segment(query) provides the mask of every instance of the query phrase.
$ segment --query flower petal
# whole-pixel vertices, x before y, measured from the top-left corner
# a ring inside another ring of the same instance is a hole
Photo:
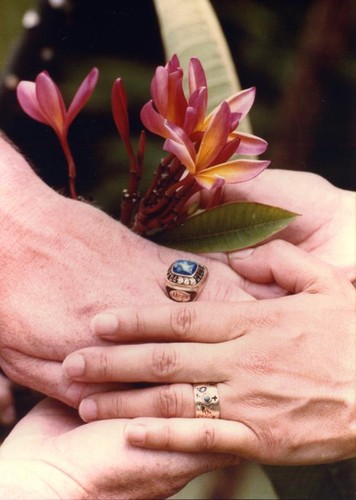
[[[230,120],[231,116],[230,109],[227,103],[223,102],[218,110],[213,117],[203,136],[197,155],[196,162],[196,170],[200,171],[210,166],[225,145],[230,131]]]
[[[251,88],[243,90],[225,100],[230,105],[231,112],[236,113],[240,113],[241,115],[240,121],[247,115],[251,108],[254,102],[255,98],[256,91],[255,87],[251,87]]]
[[[166,120],[162,116],[161,114],[156,111],[153,105],[153,101],[151,100],[142,107],[140,115],[141,120],[145,127],[153,133],[165,138],[169,138],[170,136],[169,131],[166,129],[165,124]]]
[[[219,164],[227,162],[236,151],[240,142],[240,138],[238,136],[231,138],[231,134],[228,141],[222,149],[219,154],[215,159],[214,162],[215,164]]]
[[[190,95],[188,106],[192,107],[196,110],[197,114],[197,121],[195,126],[195,130],[202,130],[207,106],[207,87],[202,87],[194,92]]]
[[[173,54],[173,55],[169,61],[167,63],[165,67],[168,69],[168,72],[171,72],[175,70],[180,67],[180,62],[178,57],[177,54]]]
[[[168,104],[166,118],[170,121],[180,126],[183,126],[187,104],[183,89],[183,72],[180,67],[173,72],[169,74],[168,79]]]
[[[269,161],[241,160],[237,160],[214,166],[204,170],[196,174],[195,177],[198,183],[203,187],[210,190],[214,185],[217,179],[222,178],[226,183],[231,184],[243,182],[250,180],[260,174],[263,170],[267,168],[270,163]]]
[[[184,166],[188,169],[190,173],[195,174],[195,164],[193,159],[184,143],[180,143],[171,139],[167,139],[164,144],[163,148],[164,150],[173,154],[177,157]]]
[[[235,132],[230,135],[240,138],[240,143],[236,151],[237,154],[250,155],[259,155],[265,152],[268,146],[268,142],[263,139],[254,135],[240,132]]]
[[[199,59],[194,57],[189,60],[188,76],[189,88],[191,94],[202,87],[207,87],[207,83],[205,73],[202,65]]]
[[[97,68],[93,68],[87,76],[83,81],[76,93],[69,107],[66,120],[66,125],[68,128],[74,119],[89,100],[94,90],[98,80],[99,72]]]
[[[36,86],[36,95],[43,114],[47,117],[48,122],[53,128],[59,137],[63,137],[66,133],[66,108],[61,94],[57,86],[46,72],[41,72],[37,77],[35,82]]]
[[[190,106],[188,106],[186,110],[184,123],[182,127],[187,134],[190,135],[192,134],[197,124],[198,120],[198,114],[196,109]]]
[[[156,108],[159,113],[165,118],[167,117],[168,109],[168,73],[167,68],[159,65],[156,69],[155,74],[151,82],[151,95]]]
[[[130,137],[129,128],[129,121],[127,107],[127,100],[122,80],[121,78],[118,78],[113,85],[111,97],[112,101],[112,108],[114,120],[122,140],[124,143],[127,152],[130,158],[134,158],[134,152],[131,141]]]
[[[20,105],[26,114],[27,114],[32,118],[44,124],[51,125],[46,115],[42,111],[37,99],[36,92],[36,87],[34,82],[26,81],[21,81],[17,87],[17,98]]]
[[[229,97],[226,101],[230,107],[231,113],[236,113],[240,114],[239,122],[247,115],[250,110],[253,104],[255,97],[256,90],[255,87],[251,87],[251,88],[243,90]],[[207,127],[219,108],[220,107],[216,107],[206,118],[204,124],[205,128]]]

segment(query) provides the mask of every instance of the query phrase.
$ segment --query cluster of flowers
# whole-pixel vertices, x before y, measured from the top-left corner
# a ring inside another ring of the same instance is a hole
[[[210,206],[219,204],[223,185],[246,181],[258,175],[269,165],[268,161],[245,159],[246,155],[258,155],[266,151],[267,143],[261,138],[238,131],[238,125],[251,109],[255,96],[255,88],[243,90],[228,98],[211,112],[207,112],[208,90],[205,72],[198,58],[192,58],[189,63],[188,74],[189,96],[185,95],[183,88],[183,71],[175,54],[165,66],[157,67],[151,83],[151,100],[141,109],[141,120],[146,129],[164,139],[163,149],[167,154],[159,164],[151,184],[143,195],[139,195],[139,184],[142,174],[146,136],[142,131],[136,153],[130,138],[129,121],[126,96],[121,78],[115,80],[112,91],[112,107],[114,120],[128,155],[130,167],[130,183],[123,195],[121,221],[140,234],[153,234],[182,223],[196,211],[202,208],[200,190],[209,190]],[[73,198],[77,197],[75,185],[75,165],[68,143],[68,132],[70,125],[91,96],[98,80],[98,71],[95,67],[82,82],[68,109],[57,86],[46,72],[40,73],[34,82],[24,81],[20,82],[17,89],[18,100],[24,111],[33,118],[52,127],[59,139],[68,163],[70,192]],[[243,155],[245,158],[231,158],[234,154]]]

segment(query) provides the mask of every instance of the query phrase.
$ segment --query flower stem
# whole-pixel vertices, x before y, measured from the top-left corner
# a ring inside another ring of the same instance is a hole
[[[69,147],[68,141],[66,136],[60,138],[60,143],[66,159],[68,167],[69,189],[71,198],[76,200],[78,197],[76,190],[75,182],[76,176],[76,168],[74,160]]]

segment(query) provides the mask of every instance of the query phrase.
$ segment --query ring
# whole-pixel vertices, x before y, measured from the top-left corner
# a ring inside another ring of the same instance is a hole
[[[215,419],[219,418],[220,412],[219,397],[216,384],[198,384],[194,385],[195,415],[196,418],[211,418]]]
[[[171,264],[167,272],[166,281],[166,289],[169,297],[176,302],[189,302],[194,300],[205,284],[208,274],[206,266],[200,264],[189,260],[177,260]]]

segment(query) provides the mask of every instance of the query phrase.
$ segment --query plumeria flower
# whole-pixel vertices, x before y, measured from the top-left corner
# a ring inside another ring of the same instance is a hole
[[[207,84],[205,74],[200,61],[196,58],[190,59],[188,76],[189,90],[189,98],[185,97],[182,84],[183,73],[176,55],[166,65],[157,68],[151,86],[152,99],[141,110],[141,120],[148,130],[166,139],[163,148],[177,157],[202,188],[208,189],[221,184],[221,179],[226,183],[234,183],[246,181],[256,176],[266,168],[270,162],[266,161],[239,159],[228,160],[233,154],[250,155],[257,155],[266,151],[267,143],[259,137],[237,131],[238,125],[251,109],[255,96],[255,88],[244,90],[232,96],[207,115]]]
[[[75,164],[68,143],[68,131],[70,126],[75,118],[91,97],[97,82],[99,73],[97,68],[93,68],[83,81],[75,95],[68,109],[66,107],[60,90],[50,77],[46,71],[40,73],[36,78],[35,82],[27,81],[21,81],[17,88],[17,98],[23,110],[32,118],[53,128],[59,140],[68,164],[71,196],[77,198],[75,187]]]

